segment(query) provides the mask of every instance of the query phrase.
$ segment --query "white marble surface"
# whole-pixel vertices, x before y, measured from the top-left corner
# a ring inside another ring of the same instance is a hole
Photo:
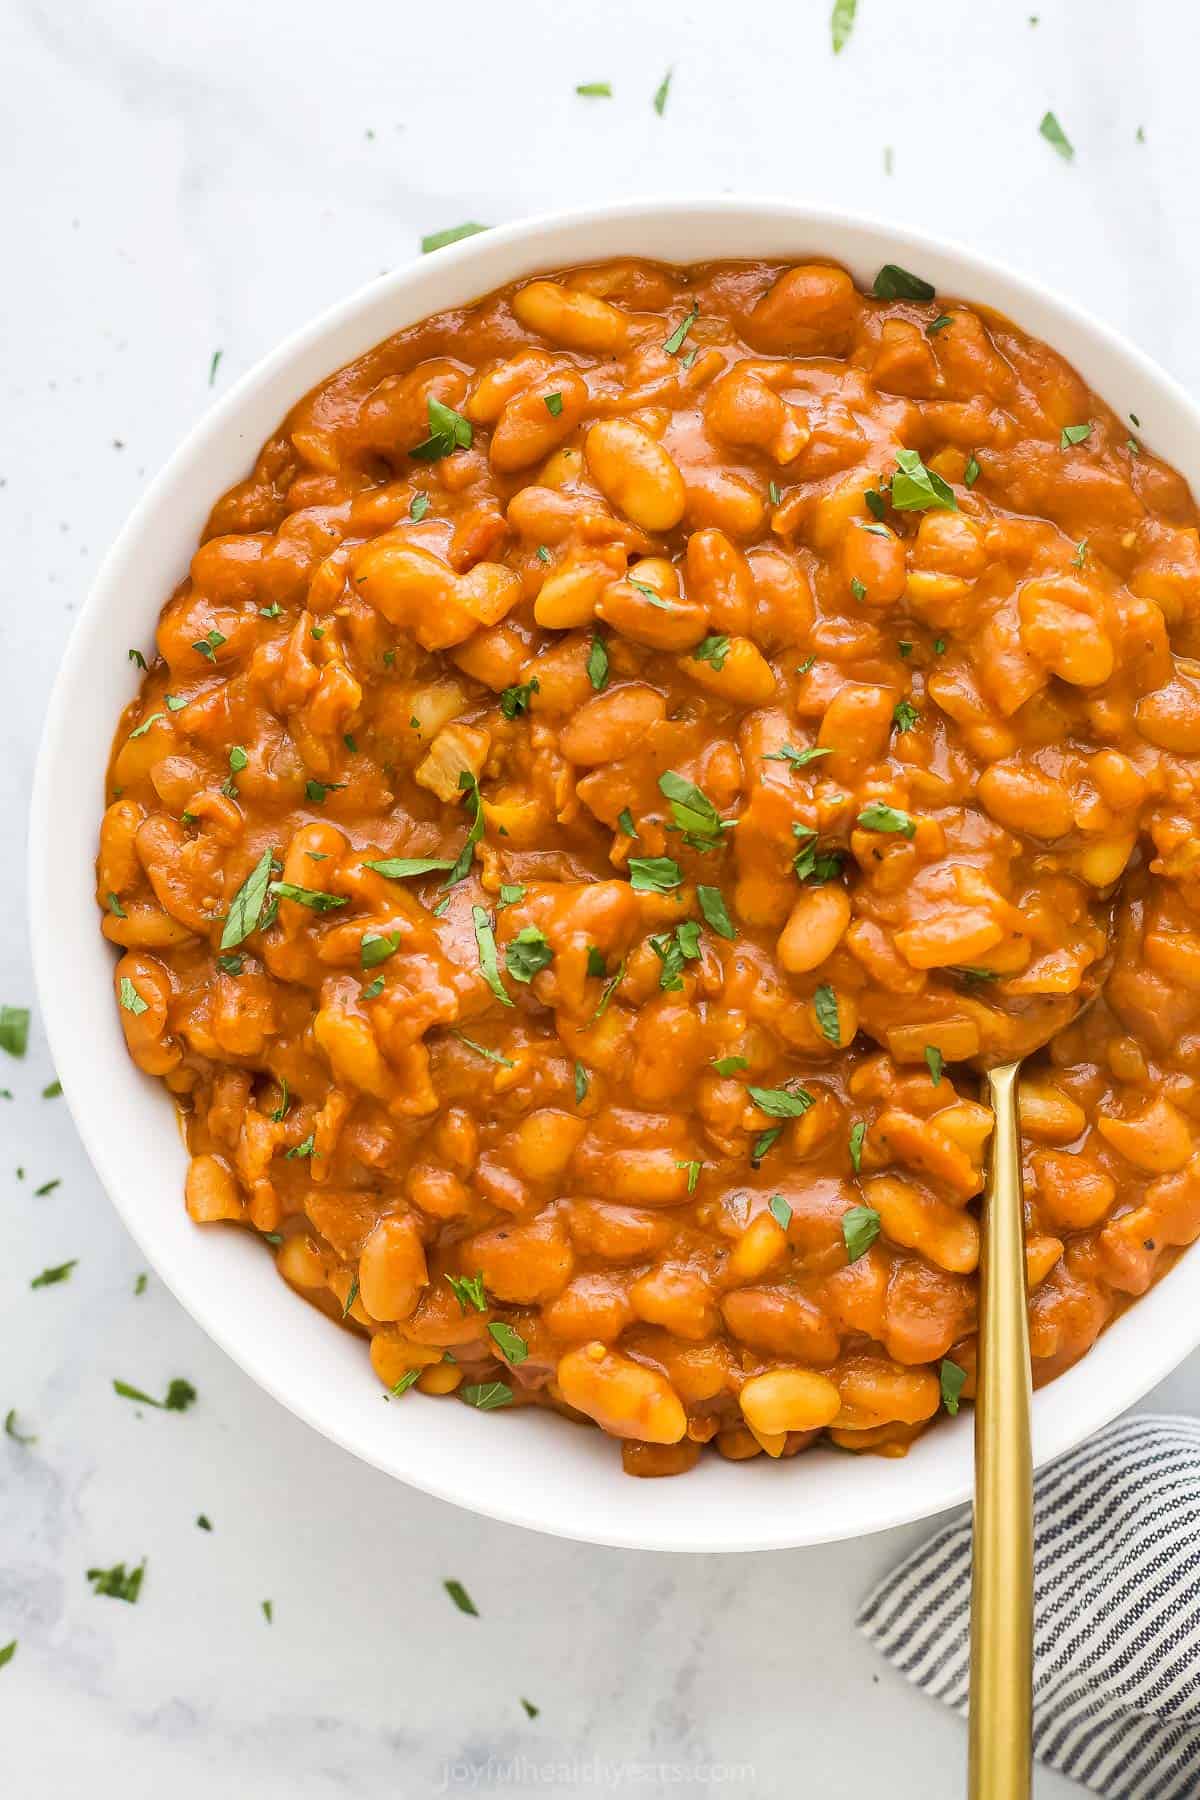
[[[0,520],[5,594],[0,610],[0,845],[9,877],[9,928],[0,935],[0,1001],[33,1000],[23,928],[24,809],[46,694],[63,640],[101,552],[153,470],[208,403],[212,352],[220,388],[320,306],[415,253],[422,231],[641,192],[784,192],[958,235],[1043,277],[1132,334],[1188,385],[1199,386],[1195,11],[1182,0],[1145,0],[1136,8],[1069,0],[906,8],[865,0],[850,48],[831,57],[826,2],[467,1],[426,14],[400,0],[345,0],[334,9],[273,0],[166,8],[139,0],[9,0],[1,13],[5,329],[0,336]],[[674,1793],[681,1785],[786,1796],[946,1800],[963,1792],[963,1728],[878,1665],[852,1632],[855,1602],[921,1530],[808,1553],[682,1560],[543,1540],[445,1508],[357,1465],[278,1409],[227,1362],[153,1280],[135,1296],[140,1261],[87,1168],[62,1102],[39,1098],[52,1074],[36,1024],[27,1061],[0,1067],[0,1211],[0,1400],[39,1441],[25,1450],[0,1436],[0,1645],[17,1636],[18,1655],[0,1674],[1,1789],[16,1800],[77,1796],[390,1800],[442,1790]],[[137,1411],[111,1394],[113,1375],[160,1391],[174,1374],[195,1382],[201,1402],[185,1416]],[[138,1606],[91,1597],[84,1569],[149,1557]],[[1152,1400],[1191,1411],[1200,1400],[1200,1359],[1194,1358]],[[1079,153],[1068,166],[1037,134],[1044,109],[1055,108]],[[465,1581],[483,1616],[459,1616],[440,1587],[449,1575]],[[74,1256],[71,1283],[31,1292],[30,1276]],[[576,99],[576,82],[611,80],[613,101]],[[676,71],[665,118],[650,103],[666,67]],[[1043,1777],[1038,1794],[1063,1798],[1068,1784]]]

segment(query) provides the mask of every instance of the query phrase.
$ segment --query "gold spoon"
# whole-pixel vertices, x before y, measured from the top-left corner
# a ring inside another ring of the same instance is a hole
[[[971,1618],[968,1790],[970,1800],[1028,1800],[1032,1787],[1033,1501],[1031,1427],[1032,1384],[1028,1321],[1018,1084],[1023,1057],[1078,1020],[1101,993],[1110,962],[1107,957],[1090,970],[1068,1018],[1052,1003],[1018,1058],[984,1070],[994,1120],[989,1171],[982,1202],[977,1379],[974,1419],[975,1477]]]

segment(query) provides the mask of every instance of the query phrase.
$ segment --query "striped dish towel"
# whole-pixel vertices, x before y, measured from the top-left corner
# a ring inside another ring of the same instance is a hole
[[[1118,1421],[1037,1477],[1035,1495],[1034,1751],[1040,1761],[1110,1800],[1196,1800],[1200,1786],[1200,1420],[1143,1414]],[[943,1530],[895,1569],[866,1600],[856,1623],[889,1661],[923,1691],[967,1713],[971,1530],[969,1518]]]

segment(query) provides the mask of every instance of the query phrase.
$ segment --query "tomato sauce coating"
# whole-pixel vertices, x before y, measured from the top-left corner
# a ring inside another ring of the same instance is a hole
[[[477,1405],[546,1404],[618,1437],[631,1474],[680,1473],[711,1443],[725,1458],[788,1457],[820,1440],[896,1456],[973,1377],[979,1196],[991,1119],[968,1061],[1014,1053],[1061,1025],[1021,1081],[1034,1378],[1061,1372],[1200,1230],[1200,802],[1200,539],[1188,486],[1055,353],[994,313],[893,278],[868,295],[823,261],[672,268],[628,260],[530,280],[399,333],[306,395],[213,513],[188,575],[162,609],[155,657],[116,734],[100,841],[98,892],[130,1054],[169,1088],[186,1122],[190,1215],[267,1233],[280,1272],[304,1297],[366,1336],[379,1379]],[[1076,1025],[1069,1015],[1104,957],[1111,916],[1114,950],[1102,1000]]]

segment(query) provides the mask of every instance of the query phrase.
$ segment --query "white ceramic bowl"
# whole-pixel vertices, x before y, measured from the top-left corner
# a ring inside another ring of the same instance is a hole
[[[500,1418],[415,1393],[384,1406],[362,1342],[337,1330],[288,1290],[250,1234],[194,1227],[182,1204],[185,1156],[167,1092],[130,1063],[111,992],[112,947],[100,936],[91,863],[103,801],[101,781],[115,720],[139,681],[123,648],[151,644],[160,607],[184,572],[212,502],[250,469],[258,449],[295,401],[317,382],[401,327],[537,271],[629,254],[681,263],[714,258],[831,256],[868,287],[879,265],[893,260],[933,281],[941,293],[993,306],[1064,354],[1118,413],[1136,412],[1146,440],[1200,489],[1200,412],[1191,399],[1142,354],[1069,303],[967,251],[880,223],[818,213],[787,202],[730,199],[636,203],[500,227],[386,275],[292,336],[233,388],[194,429],[143,497],[107,558],[72,635],[49,706],[33,794],[30,852],[34,956],[44,1021],[69,1106],[99,1177],[149,1261],[192,1315],[252,1377],[293,1412],[359,1457],[427,1492],[506,1521],[569,1537],[629,1547],[697,1551],[766,1549],[848,1538],[933,1514],[968,1497],[971,1483],[971,1417],[943,1421],[898,1461],[815,1452],[787,1462],[728,1463],[713,1455],[684,1478],[649,1482],[624,1476],[614,1442],[535,1408]],[[1200,1342],[1200,1254],[1193,1252],[1106,1333],[1081,1363],[1038,1395],[1033,1416],[1039,1464],[1076,1444],[1142,1395]]]

